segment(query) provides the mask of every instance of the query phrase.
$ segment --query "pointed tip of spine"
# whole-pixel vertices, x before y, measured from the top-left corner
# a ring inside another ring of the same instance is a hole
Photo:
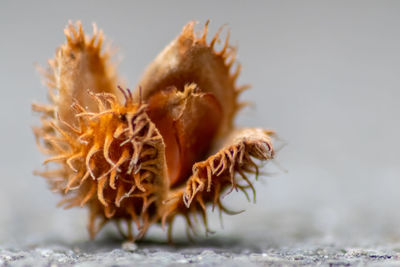
[[[199,41],[203,44],[206,44],[206,39],[208,32],[208,28],[210,21],[209,19],[208,19],[205,24],[204,27],[202,35],[199,40],[201,40]]]

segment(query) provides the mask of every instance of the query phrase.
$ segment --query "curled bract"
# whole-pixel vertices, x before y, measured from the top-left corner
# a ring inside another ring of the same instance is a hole
[[[41,125],[33,128],[40,151],[50,156],[45,161],[47,168],[36,173],[48,179],[51,189],[64,195],[60,204],[66,207],[85,206],[89,208],[89,231],[92,237],[109,221],[115,222],[123,235],[132,240],[143,237],[152,224],[168,225],[170,239],[174,219],[179,215],[185,216],[188,228],[195,231],[194,218],[200,215],[207,230],[207,204],[227,213],[231,213],[222,203],[221,198],[233,190],[241,190],[249,200],[248,190],[252,190],[255,198],[255,189],[248,175],[258,175],[260,162],[274,158],[274,153],[271,140],[272,131],[255,128],[235,129],[233,119],[241,105],[237,96],[249,86],[237,86],[236,82],[241,66],[235,62],[236,49],[230,45],[228,35],[222,49],[218,51],[214,48],[222,29],[207,43],[208,22],[199,37],[194,32],[194,22],[187,23],[180,35],[167,46],[147,68],[135,92],[119,87],[114,64],[110,60],[110,50],[102,50],[103,35],[94,25],[94,34],[90,37],[85,35],[79,21],[75,26],[70,23],[65,30],[67,41],[57,51],[55,59],[49,61],[49,68],[43,72],[49,89],[50,105],[33,105],[33,110],[41,113]],[[137,233],[132,230],[132,222],[136,225]],[[124,228],[121,222],[127,223]]]

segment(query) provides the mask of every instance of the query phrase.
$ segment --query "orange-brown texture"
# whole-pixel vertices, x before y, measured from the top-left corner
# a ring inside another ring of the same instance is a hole
[[[208,28],[207,22],[200,37],[194,33],[194,22],[188,23],[183,29],[182,33],[165,48],[147,68],[135,92],[116,86],[120,81],[110,60],[110,50],[102,51],[103,34],[94,25],[94,34],[90,37],[86,36],[79,21],[76,27],[70,23],[65,30],[67,41],[57,51],[55,59],[49,61],[49,68],[44,72],[49,90],[50,105],[33,105],[34,110],[41,113],[41,126],[33,128],[39,148],[50,157],[44,163],[49,165],[45,170],[36,173],[48,179],[51,189],[64,195],[60,204],[66,207],[85,206],[89,209],[89,232],[93,238],[104,224],[111,221],[115,222],[123,235],[130,240],[142,238],[152,224],[168,225],[168,235],[171,239],[173,221],[179,214],[184,217],[190,230],[195,231],[194,218],[200,216],[208,232],[207,205],[217,206],[223,212],[232,213],[220,202],[223,196],[235,189],[243,191],[248,198],[248,189],[256,193],[248,174],[254,174],[257,178],[260,161],[269,160],[274,154],[271,139],[272,131],[252,128],[235,129],[233,119],[241,105],[237,96],[249,86],[237,86],[236,82],[241,67],[236,61],[236,49],[230,45],[228,36],[221,51],[216,51],[214,47],[219,40],[220,29],[210,42],[206,40]],[[136,224],[137,234],[133,232],[132,223]],[[126,228],[122,227],[121,222],[126,222]]]

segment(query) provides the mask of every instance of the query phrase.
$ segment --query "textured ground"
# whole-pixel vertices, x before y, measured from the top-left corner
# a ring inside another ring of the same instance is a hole
[[[326,219],[303,213],[275,214],[268,220],[255,216],[250,209],[248,216],[244,214],[236,216],[236,218],[224,217],[225,230],[214,226],[217,233],[206,238],[200,236],[194,243],[188,242],[183,233],[176,231],[177,237],[173,245],[166,243],[162,232],[158,228],[151,232],[149,238],[136,244],[122,242],[112,227],[107,227],[95,241],[89,241],[85,232],[83,218],[74,221],[71,216],[78,216],[81,212],[72,212],[69,217],[62,215],[51,219],[51,221],[58,220],[58,226],[51,225],[45,230],[43,225],[30,226],[36,229],[42,229],[42,232],[25,236],[17,233],[0,245],[0,266],[100,266],[137,266],[173,266],[180,265],[207,266],[264,266],[321,265],[325,266],[394,265],[400,265],[400,235],[394,224],[386,223],[379,225],[375,218],[369,218],[369,224],[362,224],[363,218],[356,216],[346,216],[349,225],[328,224]],[[31,222],[34,224],[42,220],[38,219]],[[218,221],[214,220],[213,224],[217,227]],[[178,221],[177,227],[182,226]]]
[[[164,245],[139,244],[137,249],[133,251],[121,249],[118,245],[102,244],[79,244],[72,246],[63,246],[57,245],[32,247],[22,250],[0,248],[0,265],[29,266],[33,265],[40,266],[68,266],[72,265],[81,266],[132,266],[133,262],[137,266],[150,266],[181,265],[190,264],[196,266],[259,266],[270,265],[274,266],[289,265],[318,265],[343,266],[354,266],[367,264],[376,265],[400,265],[400,247],[396,249],[380,248],[382,249],[342,248],[328,245],[322,246],[304,246],[300,248],[288,247],[283,248],[247,249],[237,245],[227,248],[216,246],[212,242],[194,246],[190,245],[177,247],[171,247]]]
[[[355,266],[367,264],[386,265],[400,265],[400,246],[385,247],[379,248],[342,247],[331,244],[318,245],[306,244],[288,247],[272,247],[267,243],[260,243],[244,244],[238,240],[220,239],[212,239],[205,242],[201,242],[195,245],[182,243],[171,246],[167,244],[153,243],[125,244],[121,245],[119,241],[85,242],[67,245],[55,244],[39,244],[17,249],[0,247],[0,265],[27,266],[68,266],[72,265],[81,266],[132,266],[133,262],[137,266],[157,266],[190,264],[196,266],[240,266],[289,265],[316,265]]]

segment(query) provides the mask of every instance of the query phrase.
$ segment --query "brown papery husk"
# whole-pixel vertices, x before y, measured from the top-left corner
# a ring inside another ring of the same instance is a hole
[[[186,84],[193,83],[203,92],[213,94],[222,106],[223,113],[220,125],[218,131],[218,137],[226,134],[233,128],[233,118],[237,111],[242,106],[238,101],[238,96],[242,90],[247,89],[249,86],[236,86],[236,80],[240,72],[240,64],[235,62],[236,56],[236,49],[229,44],[229,31],[223,47],[220,51],[215,51],[215,44],[219,41],[219,37],[222,27],[209,43],[206,39],[208,30],[208,21],[201,36],[197,36],[194,32],[194,27],[196,23],[193,21],[187,24],[183,29],[180,35],[175,38],[153,61],[146,69],[138,85],[141,89],[141,97],[146,100],[159,91],[172,86],[179,90],[183,91]],[[137,100],[140,96],[138,91],[134,96]],[[232,70],[234,65],[236,65],[236,69]]]
[[[71,110],[71,105],[75,100],[82,106],[93,112],[98,111],[98,106],[94,99],[88,94],[88,90],[94,93],[100,92],[117,94],[117,81],[121,82],[116,73],[116,64],[111,61],[113,51],[109,45],[106,49],[103,49],[104,36],[102,31],[97,29],[97,25],[93,24],[93,33],[91,37],[85,35],[80,21],[78,21],[75,26],[70,22],[64,31],[67,41],[57,49],[55,58],[48,61],[50,67],[41,70],[45,78],[45,82],[49,88],[49,93],[50,101],[54,104],[55,110],[60,118],[69,123],[74,124],[76,121],[74,114]]]
[[[240,65],[235,63],[236,51],[229,43],[229,32],[225,41],[224,46],[220,51],[216,51],[214,47],[219,40],[220,29],[208,44],[206,40],[208,29],[208,21],[205,26],[201,36],[197,36],[194,32],[195,22],[190,22],[183,28],[182,33],[165,48],[148,67],[139,83],[141,90],[133,96],[150,103],[149,115],[163,136],[166,144],[167,163],[169,171],[169,178],[172,186],[177,186],[185,182],[188,178],[193,164],[207,156],[211,147],[215,140],[228,134],[233,128],[233,117],[241,105],[238,101],[238,94],[247,87],[236,87],[236,80],[240,71]],[[190,84],[196,88],[198,93],[191,94],[191,100],[186,103],[176,103],[179,98],[179,91],[187,95],[186,90]],[[236,69],[232,74],[232,65],[237,64]],[[198,97],[201,92],[202,97]]]

